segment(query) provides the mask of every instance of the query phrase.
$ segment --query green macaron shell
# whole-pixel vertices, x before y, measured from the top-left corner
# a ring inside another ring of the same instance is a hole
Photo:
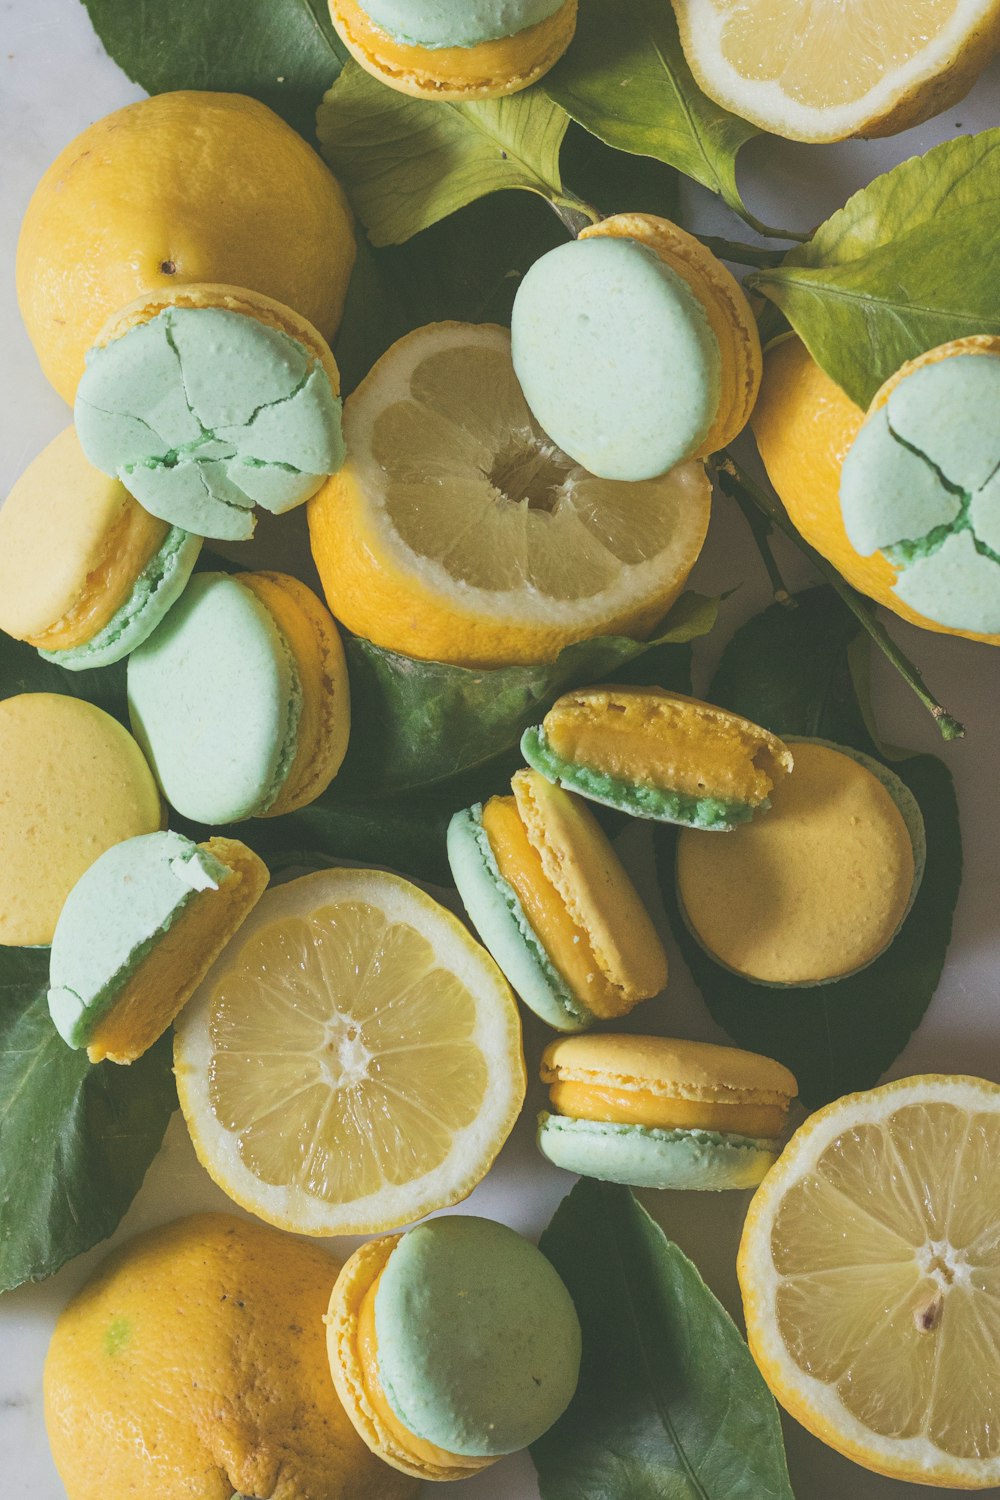
[[[846,756],[865,768],[876,778],[889,794],[903,819],[910,839],[914,861],[914,874],[909,900],[893,939],[909,915],[921,884],[926,864],[926,832],[923,816],[915,797],[897,775],[879,761],[856,749],[815,737],[785,735],[784,742],[789,745],[804,743],[817,744]],[[732,968],[704,945],[690,920],[681,895],[680,884],[676,881],[678,910],[690,935],[715,964],[751,984],[770,989],[816,988],[836,983],[862,971],[882,955],[877,953],[865,966],[829,979],[799,981],[789,984],[757,979]]]
[[[577,1384],[581,1351],[581,1330],[569,1293],[552,1265],[536,1247],[506,1226],[484,1219],[452,1215],[435,1219],[406,1233],[393,1250],[382,1273],[375,1299],[375,1326],[380,1380],[391,1408],[411,1433],[458,1456],[493,1457],[518,1451],[536,1440],[557,1420],[571,1400]]]
[[[63,1039],[73,1048],[85,1047],[123,988],[160,938],[171,928],[198,890],[219,886],[232,872],[214,856],[178,833],[162,832],[131,838],[107,850],[82,876],[70,893],[60,915],[52,943],[48,1003],[53,1022]]]
[[[556,247],[534,263],[520,282],[513,306],[511,326],[513,366],[531,413],[553,442],[591,473],[610,480],[639,481],[660,476],[701,449],[718,412],[721,393],[721,352],[704,307],[681,276],[644,244],[624,237],[595,236]]]
[[[361,6],[370,19],[401,43],[429,48],[468,47],[514,35],[546,19],[560,9],[565,0],[360,0]]]
[[[667,1129],[563,1117],[543,1112],[539,1115],[538,1144],[541,1153],[554,1165],[578,1175],[644,1188],[715,1191],[756,1187],[777,1158],[780,1148],[777,1142],[705,1130]]]
[[[182,815],[204,824],[225,824],[266,812],[282,789],[296,756],[303,693],[292,651],[268,610],[235,576],[203,572],[194,576],[181,598],[150,637],[128,658],[128,701],[133,730],[149,761],[165,798]]]
[[[891,392],[886,403],[869,415],[843,461],[839,501],[851,545],[865,557],[879,550],[899,569],[892,589],[899,599],[926,617],[950,628],[985,634],[1000,633],[1000,355],[960,354],[924,365],[903,378]]]
[[[47,660],[73,671],[109,665],[121,660],[147,639],[182,593],[191,575],[202,546],[202,538],[177,527],[171,527],[163,543],[140,574],[129,597],[101,630],[87,642],[79,646],[55,651],[40,650],[40,655]]]
[[[170,307],[88,355],[74,410],[79,440],[91,464],[119,478],[150,513],[204,537],[245,540],[253,534],[255,503],[277,514],[305,502],[344,461],[340,403],[320,362],[297,340],[249,315],[218,307]]]
[[[455,884],[479,936],[519,997],[537,1016],[561,1033],[586,1030],[596,1019],[576,997],[552,963],[526,915],[514,888],[502,877],[482,822],[482,806],[478,805],[455,813],[450,822],[447,835],[447,852]]]
[[[718,798],[698,797],[640,783],[628,783],[558,756],[549,745],[543,726],[534,726],[525,731],[521,740],[521,752],[529,765],[551,781],[590,800],[639,818],[667,822],[708,831],[728,831],[751,820],[756,812],[766,810],[770,805],[767,799],[756,805],[728,802]]]

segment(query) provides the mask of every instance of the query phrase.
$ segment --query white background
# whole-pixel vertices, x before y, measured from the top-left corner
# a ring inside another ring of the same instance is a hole
[[[888,1077],[926,1071],[974,1072],[1000,1081],[1000,952],[997,811],[1000,654],[988,648],[919,632],[894,622],[899,642],[923,667],[929,684],[969,729],[966,742],[943,748],[927,715],[880,660],[875,663],[876,701],[888,740],[944,754],[957,780],[967,867],[949,963],[929,1014]],[[40,173],[69,140],[91,121],[141,95],[106,57],[77,0],[0,0],[0,495],[68,418],[67,410],[42,377],[17,314],[13,256],[20,219]],[[745,198],[763,221],[810,227],[888,166],[955,134],[1000,123],[1000,67],[995,62],[966,101],[928,125],[888,141],[811,147],[769,139],[751,142],[741,161]],[[64,1500],[48,1455],[41,1406],[41,1371],[49,1333],[58,1311],[105,1253],[101,1246],[41,1286],[22,1288],[0,1299],[0,1487],[7,1500]],[[571,1181],[541,1161],[533,1147],[531,1121],[542,1092],[535,1083],[524,1116],[493,1171],[464,1207],[537,1236]],[[691,1256],[731,1312],[739,1315],[734,1260],[746,1195],[646,1194],[645,1205]],[[703,688],[718,652],[734,626],[768,602],[766,582],[742,521],[719,501],[707,548],[691,582],[708,593],[740,587],[725,605],[717,635],[697,649],[698,684]],[[197,1165],[180,1116],[174,1116],[166,1144],[116,1239],[198,1208],[232,1208]],[[900,1500],[911,1488],[867,1474],[818,1444],[791,1421],[785,1421],[789,1461],[797,1500]],[[632,1029],[721,1040],[671,944],[672,975],[667,995],[637,1012]],[[530,1461],[523,1455],[502,1462],[475,1480],[449,1487],[456,1500],[535,1500],[537,1489]],[[747,233],[706,193],[692,187],[687,202],[687,226],[745,239]],[[660,919],[644,838],[628,835],[625,852]],[[530,1018],[524,1035],[530,1072],[534,1072],[545,1030]],[[778,552],[792,581],[806,581],[794,555],[781,547]]]

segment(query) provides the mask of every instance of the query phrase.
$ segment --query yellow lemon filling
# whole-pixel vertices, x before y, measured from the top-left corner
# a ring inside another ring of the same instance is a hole
[[[612,1123],[635,1124],[650,1128],[700,1130],[736,1134],[756,1138],[777,1138],[783,1133],[787,1115],[787,1105],[749,1101],[700,1100],[665,1096],[644,1089],[625,1090],[590,1083],[557,1080],[550,1085],[550,1098],[554,1111],[567,1117]]]
[[[630,1003],[600,970],[587,932],[574,921],[564,901],[544,872],[541,857],[530,841],[513,797],[494,797],[483,808],[482,823],[500,874],[515,892],[530,925],[549,958],[574,995],[587,1010],[600,1017],[615,1017],[630,1009]]]
[[[792,767],[791,753],[775,736],[736,715],[686,697],[653,689],[607,689],[568,695],[555,704],[543,721],[548,746],[558,757],[619,781],[655,786],[694,797],[714,797],[725,802],[758,806],[769,796],[778,775]]]
[[[118,518],[108,533],[103,557],[97,566],[88,574],[80,594],[68,610],[45,631],[25,638],[32,646],[49,651],[73,648],[85,644],[101,631],[130,597],[137,579],[163,544],[170,529],[167,523],[148,514],[139,503],[123,491],[125,502]]]
[[[347,43],[381,71],[404,78],[409,74],[426,72],[432,77],[434,85],[445,90],[450,86],[461,88],[491,81],[500,86],[505,80],[521,78],[546,60],[553,48],[565,46],[569,7],[563,6],[551,16],[510,36],[479,43],[472,47],[463,46],[431,48],[398,40],[372,20],[357,0],[331,0],[331,12]]]
[[[380,1272],[362,1299],[358,1312],[357,1329],[359,1362],[366,1396],[378,1419],[408,1460],[415,1465],[458,1469],[468,1472],[470,1458],[456,1456],[419,1437],[410,1431],[392,1409],[385,1394],[379,1374],[377,1339],[375,1321],[375,1303],[382,1272]]]

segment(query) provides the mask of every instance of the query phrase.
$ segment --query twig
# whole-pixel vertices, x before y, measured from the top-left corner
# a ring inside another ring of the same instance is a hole
[[[711,235],[697,235],[699,241],[719,258],[740,264],[764,268],[775,267],[782,262],[787,252],[782,250],[750,245]]]
[[[593,207],[564,187],[559,194],[547,195],[547,200],[571,236],[576,238],[582,229],[599,222],[603,216]]]

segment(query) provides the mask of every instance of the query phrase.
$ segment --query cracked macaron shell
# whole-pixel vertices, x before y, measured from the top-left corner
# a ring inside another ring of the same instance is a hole
[[[525,730],[520,746],[525,759],[546,778],[585,797],[636,816],[714,831],[729,831],[768,807],[771,789],[792,767],[792,754],[778,737],[728,710],[656,687],[598,686],[564,694],[547,713],[542,724]]]
[[[578,0],[562,0],[554,6],[544,0],[530,0],[530,13],[544,9],[549,12],[525,27],[518,22],[527,13],[524,0],[474,0],[470,7],[457,0],[435,0],[420,6],[409,0],[385,0],[385,16],[425,13],[422,25],[428,35],[444,36],[450,18],[456,28],[455,35],[470,36],[477,27],[491,29],[502,22],[490,16],[506,16],[512,30],[484,40],[462,44],[425,44],[400,38],[375,17],[376,4],[369,6],[362,0],[328,0],[332,21],[344,45],[361,66],[385,85],[413,97],[452,100],[488,99],[518,92],[542,77],[564,53],[575,32]]]
[[[138,301],[109,321],[89,357],[77,394],[75,416],[81,444],[92,464],[121,479],[151,513],[203,536],[242,541],[253,535],[255,504],[278,514],[305,502],[340,465],[344,456],[338,371],[323,337],[295,312],[257,294],[233,288],[197,285]]]
[[[905,606],[941,626],[984,636],[1000,633],[1000,338],[979,336],[940,346],[901,368],[879,391],[844,461],[840,479],[840,502],[849,543],[864,557],[881,552],[895,569],[892,592]]]

